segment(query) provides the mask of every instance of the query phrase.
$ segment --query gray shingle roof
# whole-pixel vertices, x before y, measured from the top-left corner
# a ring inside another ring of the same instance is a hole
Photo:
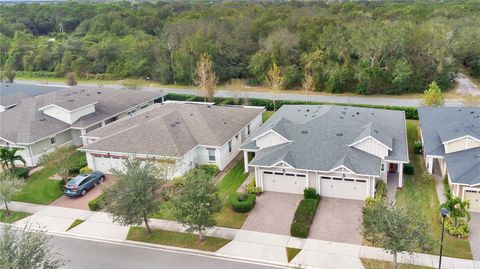
[[[405,119],[404,111],[396,111],[351,107],[329,106],[299,105],[284,105],[256,132],[243,144],[242,148],[251,149],[257,149],[251,139],[273,129],[292,142],[279,145],[257,151],[255,158],[251,161],[251,165],[271,166],[282,160],[299,169],[329,171],[342,165],[358,174],[379,175],[381,159],[373,155],[349,146],[351,144],[370,135],[392,148],[387,159],[398,161],[408,162]]]
[[[88,136],[100,138],[96,141],[81,148],[85,150],[132,153],[166,156],[182,156],[197,145],[222,146],[226,143],[251,121],[263,112],[263,108],[224,106],[212,106],[203,104],[175,103],[156,104],[152,109],[123,120],[118,121],[89,133]]]
[[[40,85],[22,84],[14,83],[10,83],[0,82],[0,105],[4,106],[8,106],[12,105],[17,104],[24,98],[31,97],[44,94],[50,92],[64,89],[67,87],[62,86]]]
[[[94,89],[68,88],[50,92],[40,95],[32,97],[22,98],[20,104],[10,109],[0,113],[0,137],[8,141],[15,143],[23,143],[27,144],[65,130],[71,127],[84,128],[109,118],[128,109],[154,99],[159,98],[164,94],[138,91],[134,92],[127,90],[104,89],[100,90]],[[95,112],[82,117],[71,125],[47,115],[38,109],[51,104],[65,102],[71,103],[73,107],[79,104],[98,102],[95,106]],[[72,102],[68,102],[68,100],[73,100]]]
[[[424,142],[423,146],[424,150],[427,155],[444,156],[452,182],[471,185],[480,183],[480,157],[480,148],[476,148],[458,152],[446,154],[442,143],[451,140],[469,135],[480,140],[480,108],[470,107],[464,107],[460,108],[450,107],[433,108],[429,107],[418,107],[420,122],[420,126]]]

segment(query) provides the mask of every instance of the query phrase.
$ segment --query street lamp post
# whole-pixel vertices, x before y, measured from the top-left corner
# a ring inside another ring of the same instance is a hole
[[[446,219],[449,215],[449,210],[445,208],[441,208],[440,212],[442,217],[442,232],[440,248],[439,265],[439,267],[437,268],[441,269],[442,256],[443,252],[443,248],[444,232],[445,221]]]

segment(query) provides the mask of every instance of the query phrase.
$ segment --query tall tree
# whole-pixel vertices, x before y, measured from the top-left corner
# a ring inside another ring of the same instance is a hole
[[[24,184],[24,182],[23,181],[18,179],[12,171],[4,171],[0,173],[0,203],[4,203],[7,214],[9,214],[10,213],[8,205],[14,195],[19,192]]]
[[[434,80],[429,86],[429,87],[425,92],[424,91],[422,104],[426,106],[436,107],[443,106],[445,101],[444,96],[440,88]]]
[[[20,229],[15,228],[10,225],[7,225],[0,228],[0,268],[17,269],[35,269],[42,268],[55,269],[65,265],[66,261],[62,259],[59,253],[53,251],[48,237],[44,231],[33,230],[28,225]]]
[[[284,81],[284,77],[283,77],[280,69],[275,62],[273,64],[268,72],[268,80],[267,84],[270,89],[271,93],[272,91],[273,97],[272,99],[273,103],[274,111],[276,111],[276,94],[281,91],[283,90]]]
[[[17,155],[17,152],[21,149],[17,148],[10,148],[0,147],[0,162],[2,166],[3,169],[9,168],[9,164],[11,169],[15,169],[15,162],[20,161],[18,162],[22,162],[25,166],[26,162],[25,160],[21,155]]]
[[[74,159],[74,155],[76,151],[75,147],[71,146],[64,146],[57,148],[53,151],[45,156],[42,161],[45,167],[53,168],[61,177],[64,182],[67,183],[69,178],[69,171],[73,163]]]
[[[179,222],[183,224],[187,228],[187,232],[198,232],[200,241],[204,240],[204,231],[216,225],[215,215],[220,212],[222,204],[216,188],[211,179],[204,171],[193,170],[186,175],[184,183],[178,195],[174,199],[175,214]]]
[[[194,81],[196,85],[200,87],[202,94],[206,103],[206,101],[212,102],[214,98],[215,91],[218,80],[217,76],[214,70],[214,66],[211,58],[208,53],[203,53],[200,57],[199,61],[197,62],[197,66],[194,75]]]
[[[308,101],[308,94],[309,92],[313,92],[315,89],[315,81],[313,75],[311,74],[311,70],[309,65],[308,64],[305,68],[305,76],[303,82],[302,87],[305,93],[305,102],[307,105]]]
[[[428,233],[429,227],[425,221],[413,208],[411,210],[393,205],[389,205],[384,201],[378,201],[370,204],[362,209],[362,214],[363,234],[364,238],[375,246],[381,247],[393,255],[395,269],[398,265],[397,257],[399,252],[412,252],[420,248],[424,248],[432,243]]]
[[[159,196],[156,192],[161,186],[165,179],[160,177],[161,173],[158,166],[154,162],[138,160],[139,159],[130,158],[125,160],[121,169],[113,169],[112,171],[118,180],[112,186],[107,188],[105,192],[105,207],[108,212],[112,214],[114,222],[118,222],[122,225],[140,225],[143,223],[146,227],[147,234],[151,234],[151,229],[148,222],[148,214],[157,213],[161,202]]]

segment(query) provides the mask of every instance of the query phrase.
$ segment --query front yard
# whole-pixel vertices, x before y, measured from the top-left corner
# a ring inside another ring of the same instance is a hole
[[[44,168],[34,173],[29,177],[25,181],[26,184],[22,187],[22,190],[13,197],[14,202],[15,201],[47,205],[49,204],[61,196],[63,192],[61,188],[63,185],[63,181],[51,180],[48,178],[55,174],[54,170],[49,168]]]
[[[413,145],[414,141],[418,140],[418,121],[408,120],[407,127],[409,146],[409,153],[411,161],[414,165],[416,174],[412,176],[404,174],[404,186],[401,191],[397,191],[396,200],[398,205],[405,205],[414,202],[420,212],[422,212],[430,226],[431,234],[434,240],[433,249],[428,253],[438,255],[439,251],[439,244],[441,236],[441,219],[439,211],[439,203],[434,182],[422,179],[422,175],[426,173],[421,156],[413,153]],[[460,239],[449,235],[445,232],[444,247],[443,252],[445,256],[455,257],[459,258],[472,259],[472,253],[470,247],[469,239]]]
[[[6,210],[0,209],[0,222],[8,223],[12,223],[19,220],[29,216],[31,215],[30,213],[18,211],[10,211],[8,215],[6,212]]]

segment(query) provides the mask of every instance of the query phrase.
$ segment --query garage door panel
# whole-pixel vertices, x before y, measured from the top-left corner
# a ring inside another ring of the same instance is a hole
[[[480,212],[480,189],[478,190],[465,190],[464,199],[470,201],[470,206],[469,211],[476,212]]]
[[[115,168],[119,169],[119,168],[123,167],[123,159],[115,158],[95,157],[95,170],[100,171],[106,174],[111,174],[112,172],[111,170]]]
[[[263,178],[264,190],[267,191],[288,193],[299,194],[303,194],[303,192],[306,187],[306,177],[303,175],[275,173],[271,172],[263,172]]]
[[[320,177],[320,194],[321,196],[341,198],[347,199],[364,200],[367,196],[367,181],[362,179],[352,179],[346,178],[345,180],[340,178],[332,178]]]

